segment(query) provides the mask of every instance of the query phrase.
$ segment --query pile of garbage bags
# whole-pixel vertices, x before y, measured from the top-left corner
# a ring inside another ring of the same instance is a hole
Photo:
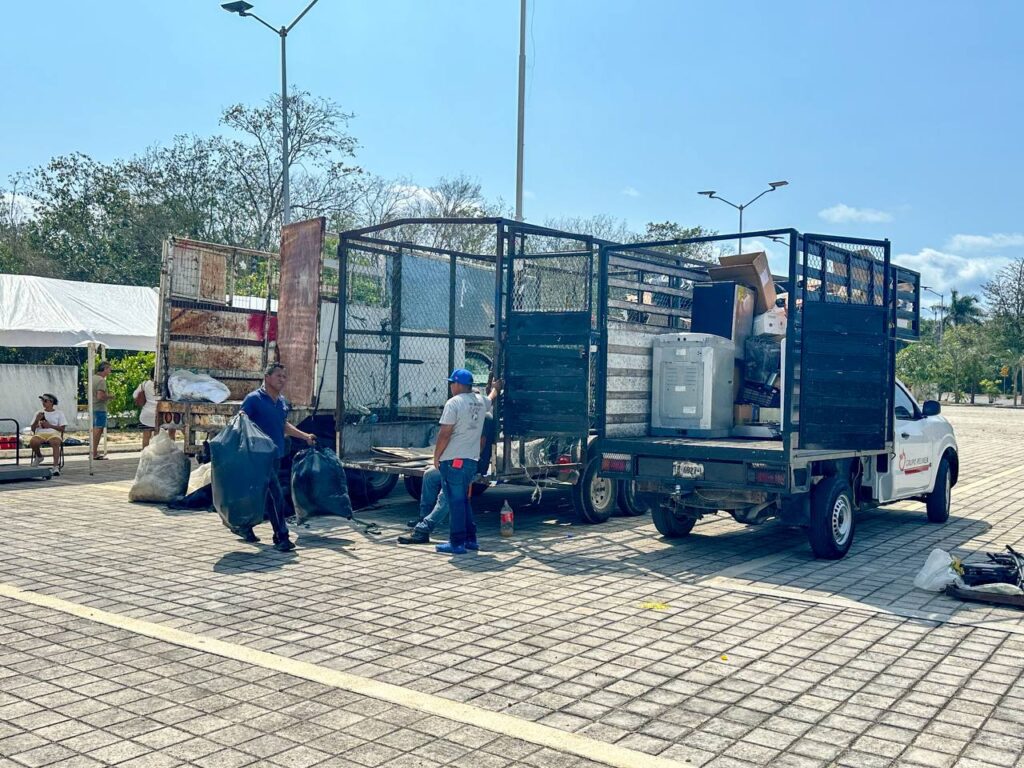
[[[190,460],[165,432],[159,430],[155,437],[142,452],[134,482],[129,492],[129,499],[134,502],[168,503],[186,492],[190,476]]]

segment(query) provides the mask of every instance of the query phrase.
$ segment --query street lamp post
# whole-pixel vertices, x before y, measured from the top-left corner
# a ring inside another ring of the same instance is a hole
[[[770,182],[767,189],[763,191],[746,203],[742,204],[736,204],[728,200],[717,195],[717,192],[712,190],[698,192],[699,195],[707,196],[710,199],[717,199],[738,210],[739,214],[739,235],[738,252],[742,253],[743,211],[764,195],[777,189],[788,185],[788,181],[782,180],[783,181]]]
[[[937,336],[938,344],[941,346],[943,338],[945,314],[944,293],[940,293],[929,287],[921,285],[921,289],[926,291],[940,298],[939,313],[939,322],[937,332]],[[933,316],[934,316],[936,307],[932,306]]]
[[[312,0],[298,16],[288,25],[278,29],[250,11],[255,6],[243,0],[237,0],[233,2],[224,3],[221,7],[228,12],[237,14],[241,17],[252,17],[280,37],[281,55],[281,99],[282,121],[282,224],[287,225],[290,221],[290,179],[288,105],[286,64],[286,40],[288,34],[319,0]]]
[[[523,190],[524,168],[524,121],[525,99],[526,53],[527,0],[521,0],[520,7],[520,44],[518,64],[518,97],[517,120],[517,148],[515,202],[515,218],[518,222],[523,220]]]

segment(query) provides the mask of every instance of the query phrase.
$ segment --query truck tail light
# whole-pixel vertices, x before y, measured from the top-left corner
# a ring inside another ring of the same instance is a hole
[[[571,455],[567,454],[563,454],[558,456],[557,460],[557,464],[562,465],[567,465],[572,463],[572,459]]]
[[[787,470],[783,467],[758,463],[748,464],[747,473],[747,481],[752,484],[780,487],[785,487],[788,483],[788,479]]]
[[[628,473],[630,470],[631,456],[627,454],[603,454],[602,459],[601,468],[603,472]]]

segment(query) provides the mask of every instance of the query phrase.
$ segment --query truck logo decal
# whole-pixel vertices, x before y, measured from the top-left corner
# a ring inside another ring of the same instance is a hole
[[[900,471],[907,475],[911,474],[915,474],[929,470],[931,465],[929,457],[907,458],[905,451],[901,451],[899,458],[899,467]]]

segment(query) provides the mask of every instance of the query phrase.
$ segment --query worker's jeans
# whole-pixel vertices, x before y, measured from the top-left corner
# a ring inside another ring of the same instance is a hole
[[[424,475],[422,481],[420,504],[420,520],[415,528],[427,534],[431,533],[438,525],[443,523],[449,514],[448,498],[443,487],[443,479],[440,470],[431,467]]]
[[[454,546],[462,546],[467,543],[477,543],[477,533],[468,495],[470,486],[477,470],[477,461],[473,460],[463,459],[461,468],[454,467],[452,461],[443,461],[440,465],[440,470],[443,481],[442,491],[447,497],[451,515],[450,524],[450,543]]]
[[[288,539],[289,533],[285,520],[286,510],[283,490],[280,481],[280,457],[274,461],[270,474],[267,496],[266,513],[265,517],[269,520],[273,529],[275,543]]]

